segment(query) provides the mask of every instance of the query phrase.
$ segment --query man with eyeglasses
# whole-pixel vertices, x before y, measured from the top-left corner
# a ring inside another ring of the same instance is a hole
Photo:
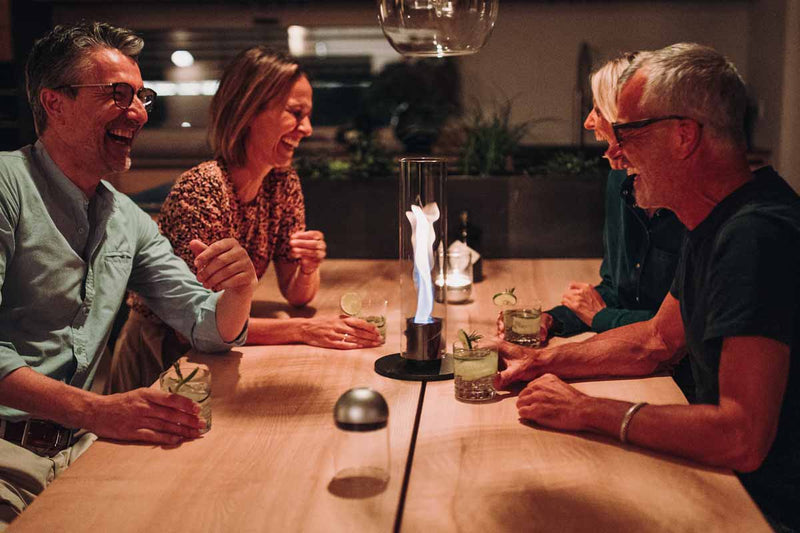
[[[0,442],[0,529],[22,511],[42,489],[98,437],[173,445],[198,436],[205,422],[199,418],[199,406],[184,397],[146,388],[107,397],[89,391],[115,317],[129,287],[145,297],[149,307],[202,351],[223,352],[244,342],[251,301],[257,281],[251,259],[233,238],[212,243],[192,242],[199,274],[195,278],[183,260],[173,255],[169,242],[159,234],[156,224],[129,199],[102,179],[130,168],[132,142],[146,122],[156,94],[144,87],[136,59],[144,44],[133,32],[102,23],[84,23],[58,27],[34,44],[26,66],[27,91],[39,140],[15,152],[0,153]]]
[[[800,531],[800,288],[800,198],[770,166],[751,173],[746,160],[743,122],[746,100],[744,84],[732,64],[711,48],[683,43],[639,56],[622,76],[618,95],[619,121],[612,126],[629,173],[635,175],[634,188],[637,203],[644,208],[670,208],[688,229],[674,283],[654,319],[599,334],[584,342],[534,350],[497,341],[507,368],[496,378],[497,387],[506,387],[514,381],[530,381],[517,400],[519,416],[549,427],[606,434],[620,440],[714,466],[733,469],[776,531]],[[665,370],[688,352],[696,388],[693,405],[654,406],[586,396],[560,379],[606,375],[639,376]]]

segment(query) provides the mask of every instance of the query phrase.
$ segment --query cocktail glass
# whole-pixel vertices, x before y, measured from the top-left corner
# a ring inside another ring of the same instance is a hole
[[[507,341],[527,347],[537,347],[541,344],[540,333],[541,314],[542,312],[540,302],[536,302],[522,308],[511,309],[503,311],[505,338]]]
[[[361,309],[357,316],[362,319],[375,325],[381,336],[383,344],[386,340],[386,333],[387,325],[386,316],[388,303],[388,299],[375,295],[368,295],[362,299]]]
[[[206,423],[206,427],[200,430],[201,434],[210,430],[212,421],[211,402],[211,374],[209,368],[203,364],[192,364],[184,362],[178,364],[178,369],[174,364],[160,375],[159,380],[161,390],[186,397],[199,404],[201,409],[199,415]]]
[[[453,344],[453,355],[455,386],[455,396],[457,400],[468,402],[479,402],[493,399],[495,395],[495,390],[493,386],[493,379],[498,367],[498,354],[496,350],[474,346],[470,348]]]

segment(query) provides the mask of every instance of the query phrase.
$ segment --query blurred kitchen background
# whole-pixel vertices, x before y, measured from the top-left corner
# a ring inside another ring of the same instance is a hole
[[[132,172],[111,179],[119,189],[136,196],[143,206],[156,210],[163,191],[179,174],[209,156],[206,140],[207,107],[222,68],[239,50],[262,42],[300,57],[314,84],[314,135],[300,146],[296,161],[306,195],[309,225],[327,231],[332,257],[390,257],[396,253],[396,158],[404,154],[439,154],[451,159],[451,220],[461,208],[471,209],[471,219],[484,230],[487,257],[582,257],[602,255],[603,191],[608,167],[600,157],[603,149],[581,125],[591,105],[588,74],[621,51],[658,48],[679,41],[697,41],[717,48],[735,63],[749,86],[751,105],[747,123],[751,165],[772,164],[800,191],[800,4],[800,0],[637,1],[501,0],[496,27],[486,46],[475,56],[409,61],[393,50],[382,35],[373,1],[307,0],[192,1],[174,0],[0,0],[0,150],[12,150],[36,138],[24,93],[23,64],[33,41],[55,24],[83,19],[105,21],[140,31],[146,42],[140,63],[145,84],[159,92],[156,108],[135,146]],[[501,155],[489,154],[469,138],[498,143]],[[387,239],[375,240],[368,228],[385,227]]]

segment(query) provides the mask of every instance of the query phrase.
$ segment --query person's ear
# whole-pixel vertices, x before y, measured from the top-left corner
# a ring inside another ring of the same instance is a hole
[[[63,122],[65,102],[66,95],[60,91],[47,88],[43,88],[40,92],[39,97],[40,103],[44,109],[48,117],[48,122],[53,121],[51,122],[59,123]]]
[[[695,120],[689,119],[681,119],[678,123],[678,157],[681,159],[687,159],[696,151],[700,144],[702,136],[702,125]]]

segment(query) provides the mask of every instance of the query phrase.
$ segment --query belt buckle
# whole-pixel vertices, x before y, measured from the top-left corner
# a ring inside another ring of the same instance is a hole
[[[25,425],[20,445],[24,448],[28,449],[42,455],[52,455],[62,450],[70,445],[72,435],[72,431],[50,422],[44,420],[30,419],[26,419]]]

